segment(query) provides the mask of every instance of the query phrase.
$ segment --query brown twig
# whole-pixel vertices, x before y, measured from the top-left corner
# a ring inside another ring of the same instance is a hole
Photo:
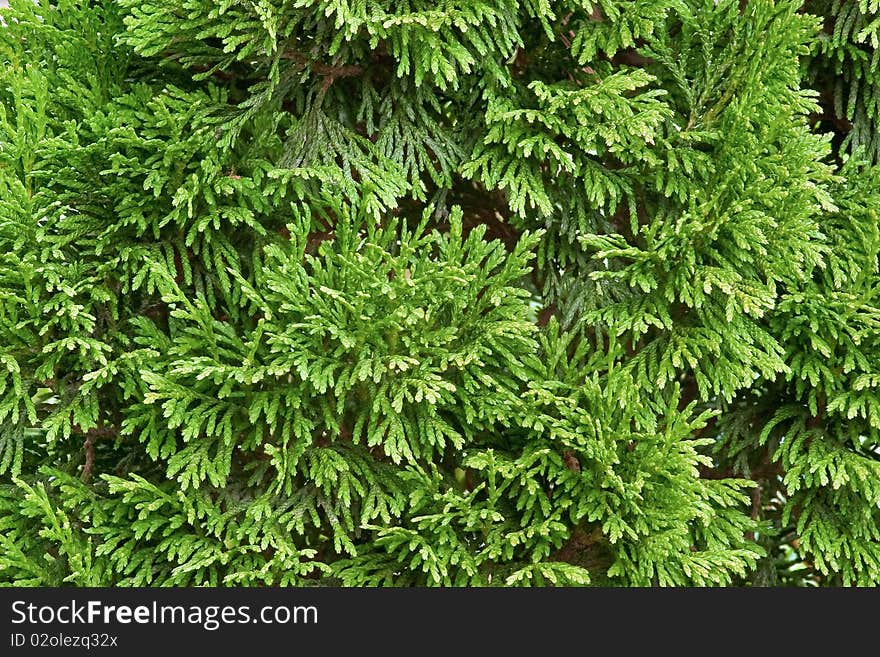
[[[806,427],[809,429],[813,429],[820,425],[824,417],[825,412],[826,400],[824,394],[820,394],[817,400],[817,410],[816,415],[810,417],[806,422]]]
[[[300,52],[291,50],[282,53],[281,58],[294,61],[303,68],[307,67],[313,72],[325,78],[322,84],[322,88],[326,90],[337,79],[345,77],[352,77],[357,76],[363,73],[364,67],[360,65],[342,65],[326,64],[310,59],[304,54]]]
[[[757,484],[753,490],[751,496],[751,511],[750,516],[753,521],[757,521],[760,513],[761,504],[762,498],[761,485]],[[747,540],[754,541],[755,539],[755,531],[748,531],[746,535]]]
[[[766,462],[750,470],[747,478],[754,480],[768,480],[785,473],[780,463],[776,462]],[[700,473],[700,477],[704,479],[713,479],[742,478],[744,475],[735,472],[731,469],[726,469],[722,470],[702,465],[698,467]]]
[[[579,461],[571,450],[568,450],[563,453],[563,457],[567,468],[571,471],[577,473],[581,473],[581,466]]]
[[[90,432],[87,434],[83,444],[85,455],[85,459],[81,476],[81,480],[86,483],[91,479],[94,463],[94,444],[95,436]]]
[[[537,327],[543,327],[547,326],[550,320],[557,312],[557,307],[555,302],[542,309],[538,317],[537,322]]]
[[[572,532],[568,541],[551,555],[551,560],[579,565],[592,572],[601,572],[607,570],[613,561],[613,557],[608,550],[600,527],[588,534],[578,526]]]
[[[84,457],[84,463],[81,475],[81,480],[87,483],[91,478],[93,473],[95,457],[94,446],[96,439],[115,437],[118,435],[118,428],[111,426],[107,427],[95,427],[85,432],[85,438],[83,443]]]

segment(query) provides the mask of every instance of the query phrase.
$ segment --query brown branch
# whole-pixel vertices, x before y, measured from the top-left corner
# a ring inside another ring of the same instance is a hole
[[[296,62],[300,67],[304,68],[308,67],[312,72],[325,78],[322,85],[325,89],[331,85],[336,79],[346,77],[354,77],[363,73],[364,67],[360,65],[340,65],[326,64],[310,59],[301,52],[291,50],[283,52],[281,58]]]
[[[681,387],[678,410],[683,410],[692,402],[700,400],[700,392],[695,375],[687,374]]]
[[[524,74],[529,65],[529,58],[525,48],[518,48],[511,66],[511,71],[513,75],[518,77]]]
[[[581,473],[581,466],[579,461],[571,450],[568,450],[563,453],[563,457],[567,468],[571,471],[577,473]]]
[[[624,50],[619,52],[612,57],[612,64],[617,65],[623,64],[626,65],[641,68],[654,64],[654,60],[651,58],[643,56],[631,48],[630,50]]]
[[[748,478],[755,481],[771,479],[784,474],[784,470],[779,462],[765,462],[750,470]],[[701,464],[698,468],[701,478],[714,480],[732,478],[743,478],[745,475],[736,472],[732,469],[727,469],[721,470],[716,468],[712,468]]]
[[[574,560],[578,553],[590,547],[601,539],[601,530],[595,531],[590,534],[588,534],[579,527],[575,527],[566,543],[552,554],[551,559],[557,561],[567,562],[571,563]]]
[[[550,320],[557,312],[557,308],[556,303],[552,303],[543,309],[542,309],[538,317],[537,322],[537,326],[542,328],[548,325]]]
[[[693,438],[696,439],[702,438],[705,435],[709,434],[715,429],[719,415],[714,415],[708,419],[703,427],[694,431]]]
[[[96,427],[91,429],[86,433],[87,437],[91,436],[94,438],[113,438],[118,436],[119,432],[118,428],[113,426],[106,427]]]
[[[568,563],[580,566],[591,572],[603,572],[613,563],[613,556],[609,550],[607,544],[603,539],[603,535],[600,526],[588,534],[578,526],[572,532],[567,542],[550,556],[551,560]]]
[[[95,457],[94,444],[97,439],[110,438],[118,436],[119,431],[117,427],[110,426],[108,427],[95,427],[85,432],[85,438],[83,443],[84,457],[83,469],[81,475],[81,480],[87,483],[91,478],[93,473]]]
[[[750,516],[753,521],[757,521],[759,516],[762,498],[761,487],[759,483],[753,490],[751,496],[751,511]],[[749,530],[746,534],[747,541],[755,541],[755,532]]]
[[[81,476],[81,480],[86,483],[91,479],[94,463],[94,444],[95,436],[90,431],[86,436],[83,446],[85,454],[85,460]]]
[[[808,429],[814,429],[822,422],[825,413],[826,401],[824,394],[820,394],[817,400],[817,411],[816,415],[809,418],[805,424]]]

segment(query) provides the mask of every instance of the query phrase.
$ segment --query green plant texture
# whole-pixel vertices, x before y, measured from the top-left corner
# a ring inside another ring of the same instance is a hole
[[[850,0],[9,0],[0,29],[0,586],[874,586],[880,575],[880,1]]]

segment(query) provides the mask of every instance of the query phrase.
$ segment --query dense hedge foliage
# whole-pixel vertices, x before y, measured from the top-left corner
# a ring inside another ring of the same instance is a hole
[[[880,2],[870,0],[178,0],[11,0],[0,28],[0,583],[9,585],[871,585],[880,583],[880,171]]]

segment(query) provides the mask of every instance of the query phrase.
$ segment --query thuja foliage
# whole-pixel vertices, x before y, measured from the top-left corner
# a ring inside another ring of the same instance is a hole
[[[866,0],[395,0],[11,0],[0,28],[0,583],[11,585],[462,585],[870,585],[880,583],[880,187],[878,119],[880,4]]]

